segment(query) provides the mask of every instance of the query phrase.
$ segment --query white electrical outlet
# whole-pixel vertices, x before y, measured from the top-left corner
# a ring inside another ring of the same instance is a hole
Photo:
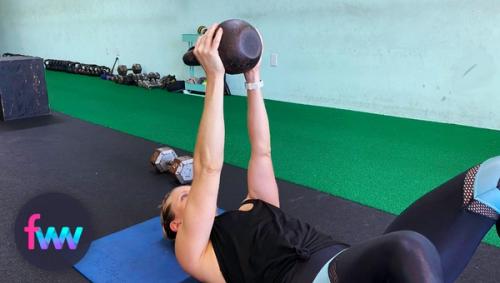
[[[276,53],[272,53],[271,56],[270,61],[270,65],[273,67],[277,67],[278,65],[278,54]]]

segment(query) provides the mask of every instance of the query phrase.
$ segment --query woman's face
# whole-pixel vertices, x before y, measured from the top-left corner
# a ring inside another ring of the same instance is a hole
[[[191,189],[191,186],[185,185],[187,186],[180,186],[175,188],[171,193],[169,199],[169,201],[167,201],[166,205],[171,204],[172,211],[174,214],[176,219],[180,218],[181,219],[182,219],[184,210],[185,209],[189,193]]]

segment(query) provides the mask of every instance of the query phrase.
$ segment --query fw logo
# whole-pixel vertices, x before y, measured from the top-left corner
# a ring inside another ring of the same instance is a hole
[[[62,270],[71,268],[84,257],[89,248],[94,236],[91,214],[80,201],[69,195],[57,192],[48,192],[36,196],[29,200],[19,211],[15,223],[15,239],[18,250],[23,257],[30,263],[40,268],[48,270]]]
[[[28,250],[35,250],[35,234],[38,241],[39,245],[42,250],[47,250],[51,242],[53,243],[55,250],[62,250],[66,240],[67,245],[70,250],[75,250],[77,247],[83,232],[83,227],[79,226],[75,228],[74,234],[72,234],[69,227],[65,226],[62,227],[59,235],[56,230],[53,226],[48,227],[44,235],[41,227],[35,226],[35,222],[41,218],[41,214],[35,213],[36,214],[31,214],[28,220],[27,226],[24,227],[24,232],[28,233]]]

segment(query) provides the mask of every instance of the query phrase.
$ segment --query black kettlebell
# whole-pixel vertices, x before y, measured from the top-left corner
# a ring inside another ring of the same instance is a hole
[[[223,22],[218,26],[224,30],[218,50],[227,74],[238,74],[246,72],[256,66],[260,59],[262,52],[262,41],[256,29],[247,22],[239,19],[231,19]],[[193,53],[194,46],[192,47],[183,55],[183,60],[186,65],[193,66],[200,65]]]

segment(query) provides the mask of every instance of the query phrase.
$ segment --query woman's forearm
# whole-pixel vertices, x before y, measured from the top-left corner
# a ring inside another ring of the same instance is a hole
[[[214,74],[207,74],[207,80],[205,100],[202,116],[199,127],[198,132],[194,155],[195,178],[197,172],[206,172],[221,171],[224,157],[224,136],[225,134],[223,108],[223,89],[224,75],[219,73]]]
[[[270,154],[271,149],[270,136],[269,123],[267,113],[264,102],[261,89],[247,90],[247,98],[248,104],[247,115],[248,131],[252,150],[252,154]],[[258,82],[260,78],[259,74],[246,75],[247,82]]]

